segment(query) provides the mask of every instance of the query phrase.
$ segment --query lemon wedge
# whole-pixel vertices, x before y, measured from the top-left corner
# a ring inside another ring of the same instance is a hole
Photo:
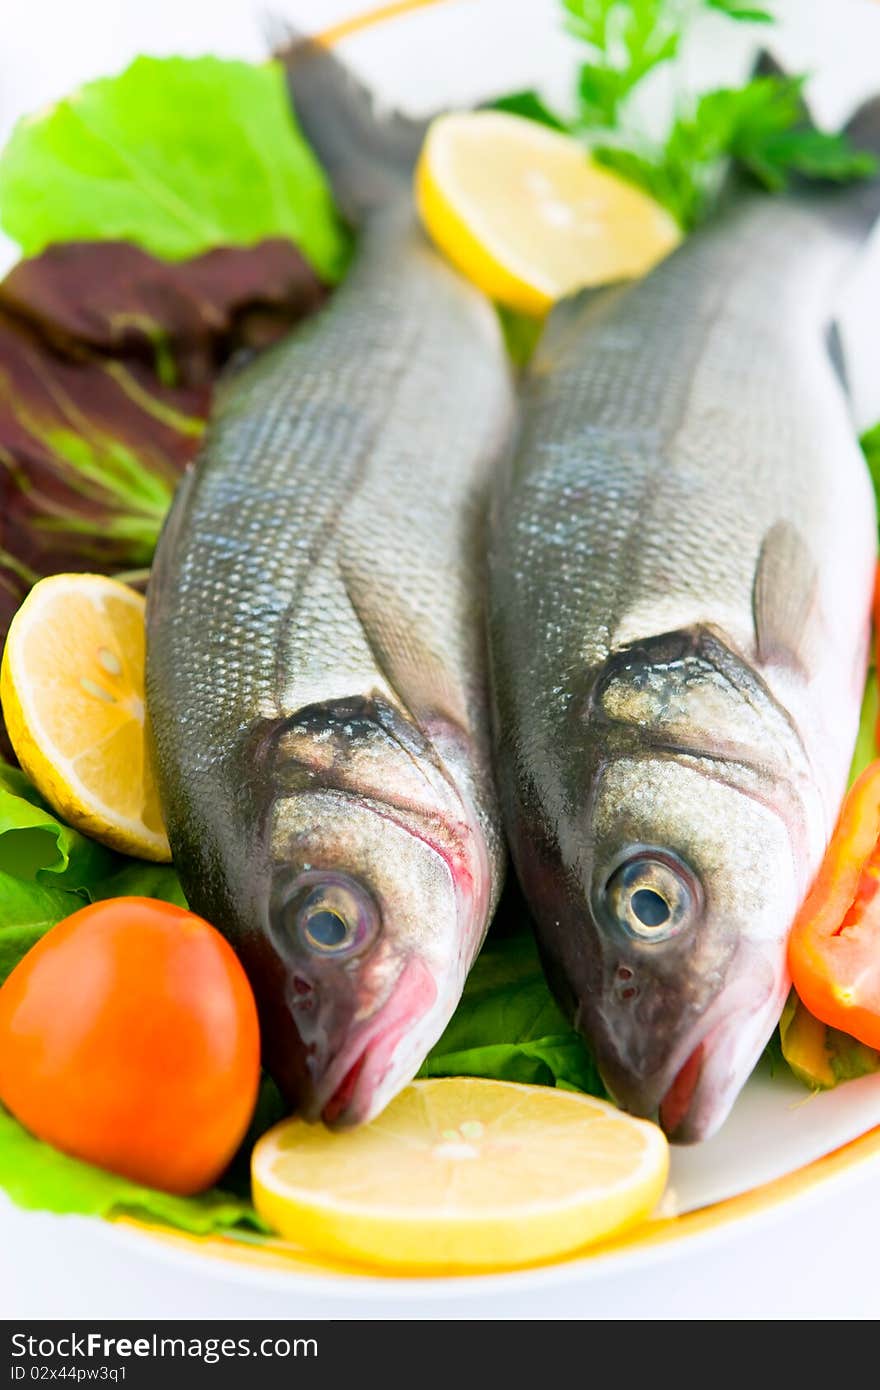
[[[9,738],[23,769],[58,815],[83,832],[124,853],[155,861],[169,861],[171,857],[160,809],[145,721],[145,599],[123,583],[95,574],[63,574],[43,579],[32,589],[10,625],[0,672],[0,697]]]
[[[671,215],[643,191],[590,160],[582,145],[567,135],[510,113],[482,111],[439,116],[430,126],[416,170],[414,193],[423,223],[436,244],[459,270],[495,301],[535,317],[544,314],[555,301],[576,289],[642,275],[680,243],[683,233]]]
[[[259,1214],[282,1235],[324,1255],[388,1268],[443,1272],[522,1266],[558,1257],[617,1232],[647,1217],[661,1196],[668,1173],[668,1144],[657,1126],[625,1115],[607,1103],[568,1091],[475,1078],[457,1077],[417,1081],[401,1092],[378,1118],[358,1129],[336,1134],[293,1117],[271,1129],[257,1144],[252,1157],[253,1198]]]

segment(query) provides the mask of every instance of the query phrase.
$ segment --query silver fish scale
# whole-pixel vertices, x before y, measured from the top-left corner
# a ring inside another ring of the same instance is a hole
[[[173,824],[175,790],[204,779],[206,794],[222,797],[227,758],[241,732],[258,719],[288,716],[305,704],[380,691],[424,724],[453,723],[469,750],[459,776],[476,780],[477,811],[491,830],[496,868],[501,854],[488,768],[479,610],[483,585],[479,529],[487,470],[511,428],[513,408],[508,368],[495,316],[487,304],[440,261],[417,230],[410,208],[398,208],[369,222],[350,276],[320,316],[225,384],[194,475],[176,503],[154,570],[151,612],[149,695],[160,765],[165,771]]]
[[[718,1129],[776,1024],[788,993],[787,932],[821,859],[838,810],[854,742],[864,679],[877,539],[871,484],[821,332],[831,290],[866,231],[866,204],[844,192],[819,201],[745,198],[638,284],[578,296],[552,311],[525,394],[522,434],[496,500],[490,554],[490,627],[499,786],[513,857],[534,916],[545,970],[559,1001],[588,1041],[611,1096],[634,1113],[658,1118],[674,1142],[696,1142]]]
[[[837,685],[850,707],[828,780],[839,791],[841,747],[852,734],[852,652],[861,650],[863,560],[872,550],[873,505],[845,404],[825,354],[820,328],[828,293],[853,251],[849,238],[831,230],[806,207],[755,198],[689,243],[638,287],[616,288],[564,303],[551,315],[524,404],[524,425],[500,515],[494,558],[492,622],[504,730],[515,729],[533,764],[560,765],[558,718],[588,669],[602,663],[611,649],[643,636],[703,622],[717,623],[747,653],[754,645],[752,593],[761,542],[775,522],[791,520],[821,566],[819,597],[828,641],[819,660],[844,672]],[[859,560],[852,568],[850,612],[842,610],[839,577],[851,552]],[[784,703],[801,713],[784,671],[767,675]],[[820,730],[804,730],[812,743]]]

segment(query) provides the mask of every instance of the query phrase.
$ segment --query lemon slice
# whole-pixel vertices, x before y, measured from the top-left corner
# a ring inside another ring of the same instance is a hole
[[[490,1080],[460,1077],[417,1081],[400,1093],[378,1118],[356,1130],[334,1133],[294,1118],[274,1127],[257,1143],[252,1160],[253,1195],[257,1211],[282,1235],[323,1254],[387,1267],[442,1271],[510,1267],[551,1259],[605,1237],[647,1216],[662,1194],[668,1171],[668,1144],[658,1127],[623,1114],[608,1104],[573,1092]]]
[[[527,314],[542,315],[557,300],[575,289],[643,275],[679,243],[683,233],[671,215],[643,191],[590,161],[582,145],[570,137],[529,120],[501,112],[484,111],[440,116],[430,126],[416,171],[416,200],[426,229],[446,256],[490,298]]]
[[[145,599],[123,583],[91,574],[62,574],[41,580],[30,592],[10,625],[0,672],[0,694],[8,734],[19,762],[46,800],[69,823],[117,850],[150,860],[167,861],[172,858],[162,820],[145,723]]]

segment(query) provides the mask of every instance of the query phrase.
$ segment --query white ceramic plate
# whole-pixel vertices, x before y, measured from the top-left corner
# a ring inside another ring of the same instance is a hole
[[[758,1069],[719,1136],[701,1146],[674,1152],[670,1187],[660,1219],[618,1246],[543,1270],[462,1279],[430,1280],[387,1279],[336,1270],[278,1245],[269,1249],[228,1241],[203,1241],[74,1219],[22,1213],[0,1199],[0,1284],[7,1313],[212,1316],[326,1315],[620,1315],[621,1297],[635,1314],[721,1315],[724,1307],[756,1312],[782,1285],[779,1277],[762,1293],[762,1280],[774,1266],[759,1254],[770,1217],[786,1224],[787,1288],[798,1288],[807,1267],[802,1259],[792,1274],[791,1253],[813,1231],[828,1245],[848,1228],[880,1232],[880,1203],[871,1198],[871,1182],[880,1179],[880,1074],[812,1098],[792,1079]],[[577,52],[559,29],[557,0],[403,0],[351,18],[357,0],[293,0],[273,7],[306,27],[332,31],[342,53],[391,101],[423,112],[528,85],[537,85],[564,103]],[[115,71],[137,52],[211,51],[257,57],[262,51],[258,12],[245,0],[189,0],[185,7],[163,0],[146,8],[136,0],[77,0],[78,39],[54,45],[54,66],[24,74],[18,54],[37,52],[41,25],[66,22],[66,0],[26,4],[13,0],[12,42],[0,64],[0,134],[19,113],[102,71]],[[774,38],[775,53],[794,68],[816,73],[809,96],[820,119],[836,123],[876,85],[880,47],[880,6],[872,0],[791,0],[778,6],[787,22]],[[847,290],[842,302],[860,425],[880,419],[880,386],[871,345],[880,293],[880,248]],[[756,36],[710,19],[686,61],[703,83],[741,78]],[[656,119],[668,97],[661,82],[648,96],[643,119]],[[721,1259],[727,1286],[714,1304],[710,1268]],[[665,1270],[688,1271],[686,1300]],[[793,1313],[810,1307],[809,1280]],[[851,1291],[839,1311],[861,1311]],[[638,1294],[651,1302],[637,1309],[629,1301]],[[830,1307],[826,1290],[815,1311]]]

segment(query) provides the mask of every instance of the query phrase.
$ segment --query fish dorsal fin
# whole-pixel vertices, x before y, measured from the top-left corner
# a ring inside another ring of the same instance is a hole
[[[807,665],[809,630],[817,591],[817,567],[809,548],[798,530],[789,521],[779,521],[764,534],[756,566],[753,587],[753,617],[758,658],[762,664],[787,665],[803,673]]]

